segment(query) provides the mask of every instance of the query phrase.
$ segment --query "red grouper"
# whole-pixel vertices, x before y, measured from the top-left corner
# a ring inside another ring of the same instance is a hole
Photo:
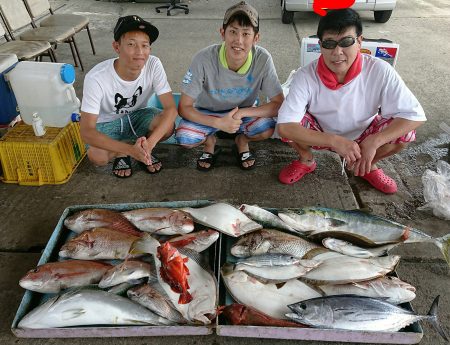
[[[193,298],[188,289],[190,288],[188,282],[187,277],[189,274],[189,270],[186,264],[189,258],[183,258],[180,254],[177,249],[171,246],[169,242],[166,242],[157,248],[157,256],[161,262],[160,273],[162,279],[171,287],[172,291],[180,294],[178,302],[180,304],[186,304],[191,302]]]

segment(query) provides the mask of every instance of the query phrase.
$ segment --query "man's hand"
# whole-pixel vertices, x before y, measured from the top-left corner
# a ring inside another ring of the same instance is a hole
[[[243,117],[246,117],[245,113],[246,113],[245,109],[247,108],[240,108],[237,110],[238,111],[234,113],[233,118],[237,120],[242,120]]]
[[[375,138],[372,134],[371,136],[369,136],[360,143],[361,154],[361,158],[356,161],[353,170],[355,176],[363,176],[370,172],[372,166],[372,162],[376,154],[378,146],[375,142]]]
[[[359,145],[354,141],[349,140],[343,137],[337,137],[337,138],[332,148],[337,153],[346,160],[348,168],[351,168],[356,161],[361,158],[361,150]]]
[[[232,110],[226,115],[218,120],[218,124],[217,128],[223,131],[231,134],[236,133],[239,129],[242,122],[242,120],[240,119],[235,119],[234,116],[238,111],[240,109],[237,107]]]
[[[148,144],[146,138],[147,137],[141,137],[137,139],[135,143],[132,147],[131,153],[130,155],[135,159],[142,162],[147,165],[150,165],[151,163]]]

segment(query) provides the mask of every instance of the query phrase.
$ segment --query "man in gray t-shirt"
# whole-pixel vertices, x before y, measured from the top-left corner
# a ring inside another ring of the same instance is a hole
[[[220,30],[223,43],[206,47],[195,55],[182,83],[182,93],[179,105],[179,112],[182,120],[177,129],[176,136],[180,145],[191,148],[204,144],[203,152],[197,161],[197,168],[206,172],[213,167],[218,152],[215,152],[216,132],[220,130],[225,132],[238,134],[235,139],[238,163],[241,168],[247,170],[255,167],[255,158],[249,149],[249,142],[267,139],[272,135],[275,125],[274,119],[284,99],[282,91],[271,56],[264,48],[255,45],[259,39],[259,19],[257,11],[251,6],[242,1],[227,10],[224,17],[223,26]],[[262,106],[255,106],[260,91],[271,100]]]

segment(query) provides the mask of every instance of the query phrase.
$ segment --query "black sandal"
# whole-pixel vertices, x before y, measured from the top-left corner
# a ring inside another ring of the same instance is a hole
[[[208,152],[202,152],[201,156],[197,159],[197,169],[201,171],[207,171],[211,170],[214,166],[216,162],[218,156],[221,150],[220,148],[217,148],[213,154]],[[210,164],[209,165],[209,167],[205,167],[200,165],[201,162]]]
[[[151,159],[152,163],[149,165],[147,165],[141,162],[141,164],[144,168],[147,173],[152,174],[156,174],[160,172],[162,170],[163,166],[161,165],[160,169],[153,171],[153,172],[149,170],[148,169],[149,166],[152,166],[161,162],[154,154],[151,154]]]
[[[133,172],[132,171],[131,162],[131,158],[130,156],[127,156],[123,157],[116,157],[114,161],[113,160],[112,172],[115,177],[120,178],[127,178],[132,176]],[[123,170],[130,170],[130,175],[124,175],[122,176],[117,174],[116,172]]]
[[[237,162],[240,168],[244,170],[249,170],[254,169],[256,162],[256,158],[252,153],[251,151],[245,151],[237,154]],[[249,161],[254,161],[254,163],[250,166],[244,166],[243,163]]]

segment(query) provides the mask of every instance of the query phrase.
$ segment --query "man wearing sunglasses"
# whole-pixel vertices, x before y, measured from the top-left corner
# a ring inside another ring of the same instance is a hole
[[[425,113],[418,101],[389,63],[375,57],[360,53],[362,38],[362,26],[359,14],[350,8],[330,11],[320,19],[317,34],[320,40],[321,52],[320,58],[296,72],[287,97],[279,111],[277,124],[279,133],[298,153],[299,159],[294,161],[280,171],[279,180],[286,184],[293,184],[305,175],[314,171],[316,166],[311,149],[329,149],[340,155],[355,175],[364,179],[377,189],[387,194],[395,193],[398,189],[395,180],[385,174],[376,164],[380,160],[397,153],[406,147],[407,143],[415,140],[415,129],[426,121]]]
[[[168,138],[173,132],[177,110],[165,72],[161,62],[157,57],[151,55],[151,45],[158,39],[159,31],[155,26],[136,15],[130,15],[119,18],[114,29],[114,39],[112,46],[118,57],[107,60],[98,64],[87,73],[84,82],[80,126],[82,138],[89,146],[87,154],[90,161],[97,166],[102,166],[114,159],[112,171],[117,178],[126,178],[132,175],[131,157],[143,164],[146,172],[153,174],[158,173],[162,168],[162,164],[152,152],[157,143]],[[153,93],[157,94],[164,110],[147,107],[148,100]]]

